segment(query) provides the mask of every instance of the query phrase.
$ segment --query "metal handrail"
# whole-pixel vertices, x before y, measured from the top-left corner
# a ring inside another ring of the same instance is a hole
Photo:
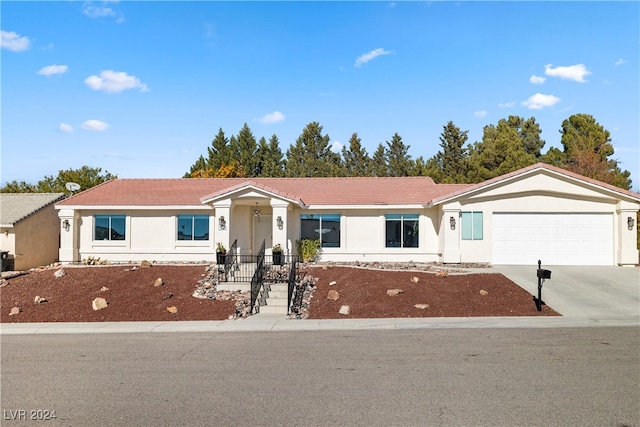
[[[251,291],[250,312],[253,313],[258,296],[261,288],[263,284],[264,266],[265,254],[265,240],[263,240],[257,255],[256,269],[253,276],[251,280]]]
[[[225,260],[225,268],[224,266],[225,277],[228,277],[228,274],[232,267],[236,264],[237,260],[237,238],[230,247]]]
[[[296,286],[297,268],[297,257],[291,257],[291,266],[289,274],[288,285],[288,296],[287,313],[290,314],[291,310],[294,292]]]

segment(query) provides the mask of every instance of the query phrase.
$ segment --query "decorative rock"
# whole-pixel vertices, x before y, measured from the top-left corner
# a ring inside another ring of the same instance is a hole
[[[349,315],[351,310],[349,305],[342,305],[339,311],[339,314],[345,315]]]
[[[105,286],[103,286],[100,290],[103,292],[105,292],[109,290],[109,288]]]
[[[337,284],[337,282],[335,281],[331,281],[329,284],[329,286],[333,286]]]
[[[411,278],[411,282],[413,283],[417,283],[421,280],[417,277],[415,276]]]
[[[176,314],[178,311],[177,307],[173,306],[169,306],[168,308],[167,306],[167,310],[169,313]]]
[[[423,310],[429,308],[429,304],[415,304],[414,306],[415,308]]]
[[[154,287],[159,287],[164,285],[163,279],[162,278],[158,278],[158,280],[157,278],[154,284]]]
[[[16,315],[20,313],[21,311],[20,307],[15,306],[11,308],[9,315]]]
[[[100,297],[96,297],[92,302],[92,307],[94,311],[98,311],[98,310],[106,308],[108,306],[107,302],[104,298]]]
[[[37,295],[34,299],[34,303],[39,304],[48,302],[48,300],[46,298],[38,296]]]
[[[388,290],[387,291],[387,295],[392,296],[396,296],[404,292],[402,289],[390,289]]]
[[[140,268],[148,268],[152,266],[152,265],[149,261],[145,260],[143,260],[140,264]]]
[[[65,275],[67,273],[62,268],[55,271],[54,276],[57,278],[59,278]]]
[[[448,275],[449,274],[445,271],[439,271],[434,274],[438,277],[447,277]]]
[[[163,299],[167,300],[165,299],[169,299],[173,297],[173,294],[171,293],[166,294],[163,298]]]
[[[483,297],[484,296],[488,295],[488,291],[484,290],[480,290],[479,294],[480,293]]]
[[[327,295],[327,299],[334,301],[338,300],[339,298],[339,293],[335,290],[331,289],[333,290],[329,290]]]

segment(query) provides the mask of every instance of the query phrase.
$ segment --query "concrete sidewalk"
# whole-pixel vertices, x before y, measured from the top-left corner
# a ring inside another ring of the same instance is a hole
[[[279,315],[259,314],[246,319],[215,321],[136,322],[45,323],[1,324],[0,335],[27,334],[74,334],[97,333],[121,333],[220,332],[313,331],[404,329],[453,329],[476,328],[545,328],[570,327],[640,326],[640,317],[627,316],[619,317],[612,316],[595,318],[579,317],[485,317],[463,318],[403,318],[381,319],[360,319],[302,320],[286,319]]]
[[[25,323],[0,324],[0,335],[21,334],[135,333],[204,332],[321,331],[344,330],[497,328],[548,328],[563,327],[640,326],[640,268],[543,266],[552,271],[551,279],[544,282],[542,294],[543,301],[563,316],[559,317],[479,317],[457,318],[418,318],[301,320],[287,319],[283,315],[259,314],[241,320],[151,322]],[[482,272],[500,272],[533,295],[537,295],[536,266],[497,266]]]

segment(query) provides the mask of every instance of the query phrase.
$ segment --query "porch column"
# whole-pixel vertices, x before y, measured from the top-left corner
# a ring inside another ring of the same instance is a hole
[[[444,235],[443,260],[444,263],[460,263],[461,259],[460,244],[460,231],[461,209],[460,204],[456,203],[449,206],[443,207],[443,215],[440,229],[442,234]]]
[[[617,209],[617,217],[616,226],[618,229],[618,238],[617,251],[615,263],[619,265],[628,266],[635,266],[638,262],[639,253],[637,249],[637,212],[638,210],[637,205],[625,202],[619,202]]]
[[[215,227],[216,231],[214,234],[215,237],[214,248],[220,243],[228,250],[230,246],[230,232],[232,221],[230,214],[232,204],[231,199],[224,199],[213,204],[215,211]]]
[[[281,244],[284,250],[284,254],[289,254],[292,252],[289,246],[287,228],[288,230],[288,209],[289,203],[281,200],[272,198],[270,202],[272,209],[272,233],[274,246],[277,244]]]
[[[76,215],[75,210],[71,209],[62,209],[57,212],[60,219],[60,237],[59,260],[62,263],[72,263],[80,260],[79,251],[79,215]],[[94,231],[89,226],[88,228],[90,233]]]

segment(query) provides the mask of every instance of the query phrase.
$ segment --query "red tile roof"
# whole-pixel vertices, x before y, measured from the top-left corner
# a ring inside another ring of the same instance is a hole
[[[272,178],[185,179],[117,179],[104,183],[59,202],[58,206],[199,206],[204,201],[217,198],[247,187],[252,187],[306,205],[343,205],[347,206],[370,205],[432,205],[537,169],[544,169],[570,177],[639,199],[639,194],[598,181],[546,164],[539,163],[478,184],[435,184],[430,177],[402,177]]]
[[[201,200],[209,199],[250,186],[308,205],[426,204],[434,198],[442,196],[469,186],[462,184],[435,184],[430,177],[369,177],[343,178],[278,178],[180,179],[115,179],[77,194],[57,204],[59,206],[156,206],[201,205]]]

